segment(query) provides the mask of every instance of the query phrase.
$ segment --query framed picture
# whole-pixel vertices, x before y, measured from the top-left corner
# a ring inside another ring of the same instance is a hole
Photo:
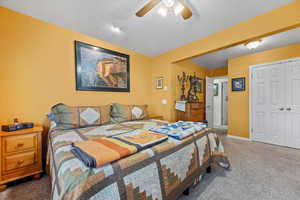
[[[130,59],[129,55],[124,54],[92,45],[77,41],[75,41],[76,70],[76,90],[87,91],[98,91],[121,92],[130,92]]]
[[[195,81],[195,89],[197,93],[203,93],[203,79],[197,77]]]
[[[163,83],[164,78],[163,77],[159,77],[157,78],[156,79],[156,89],[163,89],[164,85],[164,81]]]
[[[243,78],[233,78],[232,81],[232,91],[245,91],[245,77],[241,77]]]
[[[219,90],[219,85],[216,83],[214,83],[214,89],[213,87],[214,96],[218,96]]]

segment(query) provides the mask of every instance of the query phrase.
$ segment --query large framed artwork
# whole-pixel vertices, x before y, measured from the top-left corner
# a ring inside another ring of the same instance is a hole
[[[75,41],[76,68],[76,90],[91,91],[99,91],[122,92],[130,92],[130,59],[129,55],[124,54],[114,51],[95,46],[81,42]]]

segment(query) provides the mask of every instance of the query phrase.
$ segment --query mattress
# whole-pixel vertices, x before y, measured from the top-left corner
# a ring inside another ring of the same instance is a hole
[[[217,135],[207,128],[200,131],[193,135],[182,140],[177,140],[170,137],[164,142],[135,154],[112,163],[96,168],[85,167],[84,163],[75,157],[71,150],[73,142],[82,141],[105,136],[111,136],[133,131],[139,129],[147,130],[159,126],[163,125],[167,122],[158,120],[143,120],[141,121],[133,121],[116,124],[77,129],[65,130],[54,130],[50,131],[49,136],[48,161],[50,166],[52,191],[51,198],[55,200],[87,199],[96,200],[165,200],[178,198],[186,188],[190,186],[194,181],[216,158],[225,157],[222,144]]]

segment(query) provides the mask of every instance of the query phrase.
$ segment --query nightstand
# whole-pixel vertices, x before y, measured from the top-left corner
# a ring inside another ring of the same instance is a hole
[[[149,118],[151,119],[162,120],[163,120],[163,116],[150,116]]]
[[[10,132],[0,132],[0,192],[5,190],[7,183],[21,178],[33,175],[35,179],[39,179],[42,172],[42,134],[43,128],[38,126],[37,127]]]

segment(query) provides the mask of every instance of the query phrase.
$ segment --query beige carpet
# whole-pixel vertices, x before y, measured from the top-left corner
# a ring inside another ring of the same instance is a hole
[[[286,148],[259,143],[244,141],[228,138],[224,135],[222,139],[232,165],[232,171],[226,171],[216,168],[214,168],[212,173],[205,176],[201,184],[192,190],[190,196],[182,196],[180,200],[300,200],[300,150]],[[0,200],[44,200],[49,199],[50,190],[49,189],[49,178],[44,176],[41,180],[30,180],[32,179],[25,180],[21,183],[16,183],[11,186],[4,192],[0,193]]]

